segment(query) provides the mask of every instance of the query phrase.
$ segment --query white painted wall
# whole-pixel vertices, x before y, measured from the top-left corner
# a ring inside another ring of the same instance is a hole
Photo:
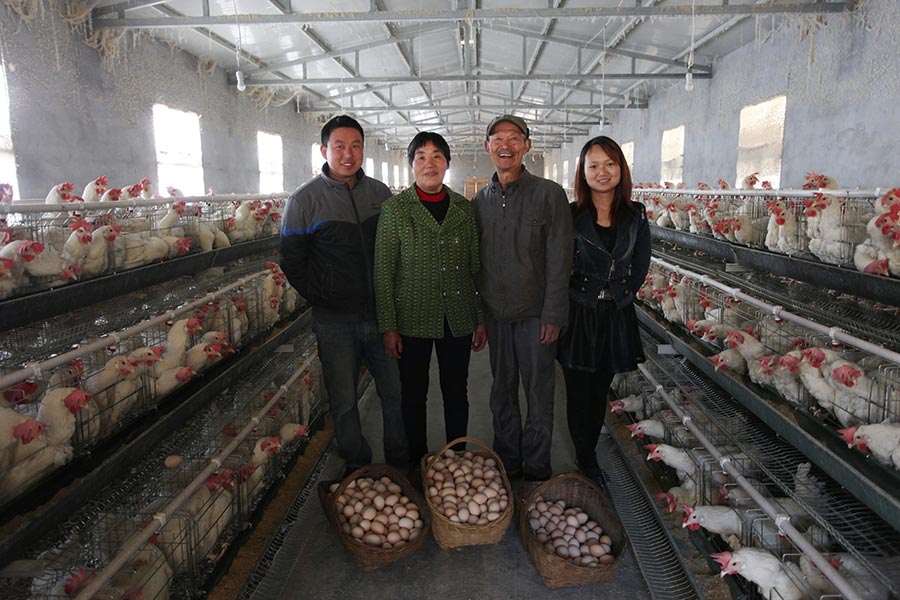
[[[799,16],[765,42],[745,46],[715,62],[712,80],[694,80],[694,92],[685,92],[683,83],[677,83],[652,97],[647,111],[618,111],[604,133],[623,143],[635,141],[636,181],[659,180],[661,132],[685,124],[684,180],[693,187],[700,180],[713,182],[721,176],[734,183],[739,175],[736,170],[740,109],[784,93],[787,97],[782,170],[782,187],[799,187],[807,171],[825,172],[835,177],[845,187],[897,186],[900,182],[900,75],[900,3],[895,0],[866,0],[857,14],[827,15],[827,23],[802,40]]]

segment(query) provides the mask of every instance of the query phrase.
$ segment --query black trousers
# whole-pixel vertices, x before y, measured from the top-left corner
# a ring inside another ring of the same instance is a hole
[[[446,442],[467,435],[468,410],[467,387],[468,370],[471,351],[472,335],[453,337],[446,325],[444,338],[422,338],[401,336],[403,348],[399,362],[403,419],[409,446],[411,464],[416,465],[428,451],[427,440],[427,416],[426,409],[432,346],[436,349],[438,359],[440,383],[443,401]]]
[[[589,372],[563,368],[566,385],[567,401],[567,416],[569,432],[575,449],[578,466],[583,470],[597,467],[596,456],[596,447],[604,421],[607,407],[607,397],[614,373],[604,372]]]

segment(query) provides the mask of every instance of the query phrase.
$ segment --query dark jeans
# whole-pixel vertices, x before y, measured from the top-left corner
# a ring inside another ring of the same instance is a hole
[[[402,393],[402,410],[411,463],[415,466],[427,452],[427,418],[426,409],[432,346],[436,349],[443,406],[446,438],[447,442],[467,434],[468,411],[467,388],[468,371],[471,351],[472,335],[453,337],[446,325],[444,338],[422,338],[402,336],[403,351],[399,362]]]
[[[583,471],[597,468],[596,447],[604,420],[607,407],[607,396],[614,374],[607,372],[589,372],[563,368],[566,385],[567,401],[567,416],[569,432],[576,451],[576,458],[579,468]]]
[[[402,417],[399,372],[396,360],[388,357],[384,351],[383,340],[374,320],[347,322],[320,321],[314,319],[313,324],[334,426],[339,452],[350,468],[364,466],[372,462],[372,450],[362,433],[358,408],[357,387],[363,359],[374,380],[381,403],[383,422],[383,446],[386,463],[401,467],[408,466],[408,452]]]
[[[521,473],[536,479],[546,479],[552,475],[551,459],[556,343],[545,345],[540,344],[540,318],[530,318],[513,321],[498,321],[486,314],[485,323],[487,330],[493,380],[490,401],[493,418],[494,439],[493,448],[502,459],[508,473],[513,477]],[[523,428],[518,395],[521,374],[528,410]]]

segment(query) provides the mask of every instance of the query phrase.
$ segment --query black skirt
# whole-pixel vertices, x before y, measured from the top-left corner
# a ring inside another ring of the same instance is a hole
[[[557,359],[564,367],[581,371],[621,373],[637,369],[637,364],[645,361],[633,302],[620,310],[612,300],[601,300],[592,308],[569,299],[569,325],[559,336]]]

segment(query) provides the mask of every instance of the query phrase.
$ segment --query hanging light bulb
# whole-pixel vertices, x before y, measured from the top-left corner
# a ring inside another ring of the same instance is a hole
[[[687,72],[685,76],[685,90],[689,92],[691,92],[694,88],[692,78],[692,74],[691,72]]]
[[[246,89],[246,85],[244,79],[244,75],[241,70],[237,70],[235,74],[236,76],[236,86],[237,90],[242,92]]]

